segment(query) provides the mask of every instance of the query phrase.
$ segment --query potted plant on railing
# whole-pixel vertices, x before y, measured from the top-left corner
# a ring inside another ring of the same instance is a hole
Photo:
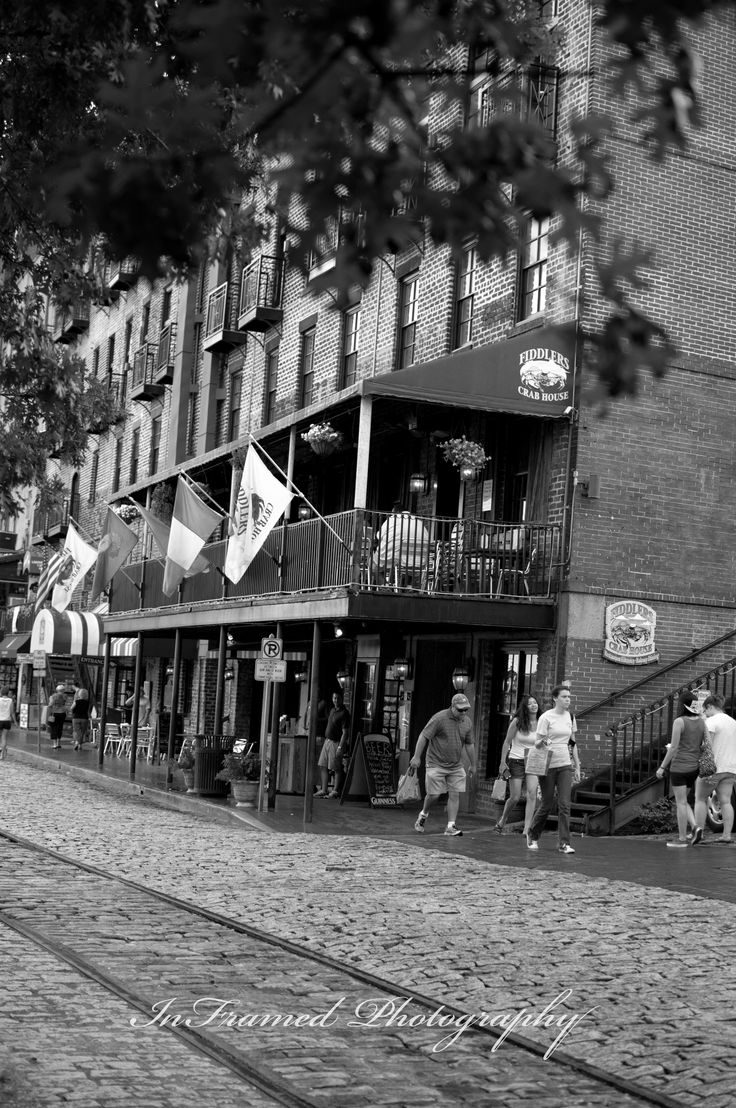
[[[177,761],[177,765],[182,771],[187,792],[194,792],[194,769],[195,765],[194,744],[194,739],[190,737],[185,738]]]
[[[250,750],[246,752],[232,752],[225,755],[222,768],[216,776],[216,780],[230,782],[231,795],[237,807],[241,806],[254,807],[257,801],[261,769],[261,761],[259,753],[255,750]]]
[[[476,476],[485,464],[487,460],[487,456],[482,445],[466,438],[463,434],[461,437],[448,439],[442,447],[445,460],[457,468],[463,481],[470,480]]]
[[[331,454],[342,445],[342,434],[334,429],[327,421],[317,424],[311,424],[308,430],[302,433],[301,437],[311,448],[317,454],[322,456]]]

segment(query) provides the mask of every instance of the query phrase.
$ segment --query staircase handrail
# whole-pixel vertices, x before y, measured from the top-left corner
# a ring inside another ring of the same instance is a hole
[[[575,713],[578,720],[595,711],[634,691],[643,685],[692,660],[707,651],[736,636],[736,627],[706,644],[694,649],[667,665],[650,672],[639,680],[611,693],[606,697],[590,705]],[[683,689],[687,688],[689,684],[684,684]]]

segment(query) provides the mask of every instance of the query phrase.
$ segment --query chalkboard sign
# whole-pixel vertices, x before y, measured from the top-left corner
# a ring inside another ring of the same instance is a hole
[[[366,789],[372,807],[397,806],[396,793],[394,782],[394,747],[390,737],[380,734],[369,734],[364,736],[359,734],[350,760],[340,801],[357,790],[362,795]]]

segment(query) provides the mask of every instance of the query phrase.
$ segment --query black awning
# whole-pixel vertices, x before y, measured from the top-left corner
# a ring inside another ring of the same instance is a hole
[[[18,653],[25,652],[28,646],[30,639],[30,632],[21,632],[6,636],[0,643],[0,660],[14,661]]]
[[[569,328],[539,329],[502,342],[459,351],[442,358],[365,380],[360,391],[366,395],[387,396],[485,411],[498,411],[550,418],[561,418],[572,405],[573,385],[574,334]]]

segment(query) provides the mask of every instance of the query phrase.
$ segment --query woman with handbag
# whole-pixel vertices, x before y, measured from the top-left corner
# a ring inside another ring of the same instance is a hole
[[[699,774],[699,760],[703,743],[707,736],[706,724],[699,714],[698,700],[695,693],[688,691],[680,696],[678,715],[674,722],[670,745],[656,774],[660,779],[670,767],[670,781],[675,798],[678,828],[678,839],[666,842],[667,847],[678,848],[688,848],[687,833],[688,821],[695,822],[693,813],[688,804],[687,794],[689,789],[694,786]]]
[[[553,707],[539,717],[534,745],[527,758],[527,771],[536,769],[539,761],[538,774],[541,780],[542,801],[534,816],[527,835],[527,847],[531,850],[538,850],[538,843],[557,794],[558,821],[558,850],[565,854],[576,853],[570,842],[570,812],[571,790],[574,772],[569,742],[578,728],[570,712],[571,695],[569,686],[556,686],[552,693]]]
[[[516,711],[511,720],[500,755],[499,776],[509,775],[509,794],[500,817],[494,828],[495,832],[503,833],[507,819],[520,799],[522,787],[526,776],[526,799],[524,829],[524,834],[528,833],[536,806],[538,779],[536,775],[526,773],[525,764],[526,759],[535,739],[539,706],[535,696],[523,695],[520,700]]]

